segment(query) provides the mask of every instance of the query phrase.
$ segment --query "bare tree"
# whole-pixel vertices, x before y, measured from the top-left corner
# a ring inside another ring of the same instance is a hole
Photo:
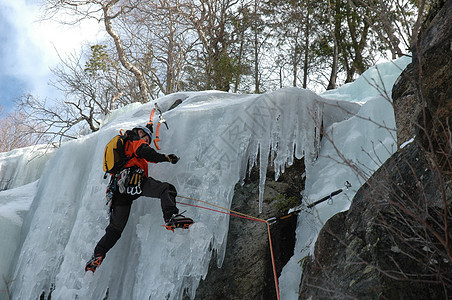
[[[51,71],[56,75],[56,80],[50,83],[59,90],[63,92],[65,99],[60,102],[63,107],[68,105],[77,111],[81,121],[85,120],[92,132],[99,130],[100,121],[96,119],[103,115],[107,115],[110,109],[114,107],[114,103],[117,99],[117,95],[122,92],[118,86],[109,86],[108,82],[102,74],[108,72],[109,66],[101,62],[99,57],[96,62],[100,65],[96,70],[94,66],[88,66],[83,69],[80,56],[73,54],[66,58],[61,60],[61,64]],[[94,47],[93,53],[101,51],[99,47]],[[89,62],[94,65],[94,59]],[[106,78],[112,78],[110,75]]]
[[[309,19],[311,10],[310,1],[302,0],[296,1],[266,1],[264,10],[267,21],[267,26],[271,28],[271,39],[276,41],[276,46],[274,51],[279,52],[282,65],[290,66],[291,78],[291,86],[298,86],[299,78],[299,71],[301,66],[303,66],[303,76],[302,81],[305,88],[307,83],[309,59],[309,46],[312,35],[311,31],[312,23]]]
[[[384,44],[391,53],[393,59],[403,56],[406,53],[400,47],[410,48],[416,43],[419,27],[428,5],[425,0],[420,1],[398,0],[370,1],[354,0],[349,1],[351,7],[355,8],[359,6],[364,7],[372,13],[362,15],[367,24],[372,27],[374,31],[378,36],[379,41]]]
[[[132,73],[138,83],[140,94],[140,101],[144,103],[149,101],[149,94],[148,83],[143,72],[133,63],[130,57],[130,52],[124,46],[120,36],[114,26],[114,21],[120,16],[130,14],[138,8],[135,1],[108,0],[89,0],[85,1],[67,0],[58,1],[54,0],[46,0],[45,12],[47,13],[47,16],[53,16],[60,12],[64,12],[73,17],[72,23],[77,23],[85,19],[93,18],[104,24],[105,29],[113,41],[120,62],[124,68]]]
[[[31,95],[24,95],[16,100],[17,116],[16,121],[31,134],[37,137],[39,141],[43,142],[76,138],[87,125],[91,133],[99,130],[102,118],[109,114],[111,110],[118,108],[134,101],[136,88],[134,83],[126,80],[131,78],[121,73],[125,70],[117,65],[115,59],[111,58],[105,50],[106,46],[100,45],[92,45],[89,53],[73,54],[61,59],[61,63],[50,71],[56,76],[49,83],[64,94],[61,99],[42,100]]]
[[[146,76],[147,79],[150,84],[150,89],[155,88],[155,95],[172,93],[180,90],[184,68],[186,64],[187,58],[197,41],[188,27],[183,24],[183,18],[179,13],[177,8],[171,0],[157,0],[159,1],[144,2],[132,13],[119,18],[122,24],[123,31],[134,54],[134,60]]]
[[[332,60],[331,71],[328,83],[327,90],[334,89],[336,88],[337,75],[338,71],[339,57],[339,48],[340,48],[339,44],[342,40],[341,35],[341,31],[342,15],[340,12],[341,6],[338,0],[335,1],[334,11],[330,0],[328,0],[328,6],[327,10],[328,16],[328,20],[330,28],[330,33],[333,38],[334,43],[333,48],[333,55]],[[335,13],[335,17],[333,17],[332,11],[336,12]]]
[[[38,142],[54,141],[55,139],[59,143],[68,139],[77,139],[77,132],[75,132],[75,126],[80,124],[84,118],[79,116],[79,112],[68,106],[54,103],[48,104],[46,100],[42,100],[29,94],[21,96],[16,102],[18,112],[24,116],[23,125],[38,136]],[[39,124],[40,126],[35,128],[33,124]]]
[[[240,0],[227,0],[223,1],[209,0],[193,1],[195,0],[174,0],[173,5],[178,8],[178,12],[184,17],[187,26],[190,26],[196,33],[202,47],[195,58],[200,65],[203,72],[203,79],[196,83],[204,83],[201,89],[216,89],[228,91],[233,80],[235,73],[237,73],[237,66],[230,54],[230,50],[231,46],[235,41],[236,32],[230,30],[234,27],[231,25],[232,15],[236,13],[234,9]]]
[[[20,112],[6,113],[2,112],[4,107],[0,106],[0,152],[6,152],[10,151],[14,149],[28,146],[36,144],[39,140],[39,135],[35,134],[35,128],[40,128],[39,123],[34,123],[32,127],[25,125],[26,116]]]

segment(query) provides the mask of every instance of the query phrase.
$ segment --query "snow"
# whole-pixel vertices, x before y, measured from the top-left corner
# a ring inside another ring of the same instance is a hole
[[[1,250],[0,269],[5,276],[10,269],[17,248],[19,244],[20,232],[24,214],[29,210],[35,193],[36,193],[38,181],[36,181],[17,188],[0,192],[0,232]]]
[[[103,178],[101,164],[105,144],[120,130],[147,123],[153,103],[129,105],[106,117],[100,131],[66,143],[51,154],[42,155],[35,163],[21,164],[25,156],[36,154],[36,149],[20,149],[0,156],[1,181],[8,181],[8,190],[0,192],[0,223],[6,225],[3,239],[15,241],[0,245],[0,272],[13,281],[9,287],[14,299],[34,299],[52,292],[52,299],[103,299],[108,292],[109,299],[181,299],[184,292],[194,298],[200,279],[205,277],[213,251],[218,252],[217,265],[222,266],[227,239],[228,215],[178,205],[197,222],[187,231],[169,232],[162,227],[163,223],[159,200],[142,197],[134,202],[129,220],[120,240],[108,254],[102,265],[94,275],[84,272],[84,266],[108,223],[104,191],[109,180]],[[311,252],[320,226],[332,215],[348,208],[355,192],[362,184],[396,149],[392,104],[369,84],[381,80],[387,94],[409,59],[399,59],[396,63],[388,62],[366,71],[356,82],[320,95],[302,89],[287,88],[261,95],[240,95],[215,91],[176,93],[157,100],[170,129],[160,127],[161,153],[175,153],[181,158],[178,164],[151,164],[150,175],[159,180],[171,182],[182,196],[200,199],[222,207],[230,208],[235,184],[242,181],[251,167],[258,164],[261,171],[259,196],[261,204],[269,155],[277,177],[297,158],[306,157],[306,188],[303,201],[310,203],[342,187],[346,179],[351,182],[352,188],[334,197],[332,205],[325,202],[299,215],[295,255],[285,267],[279,279],[282,299],[296,299],[302,269],[297,262]],[[318,126],[322,121],[328,135],[321,140]],[[363,170],[359,177],[342,159]],[[174,109],[167,110],[178,99],[183,102]],[[6,293],[0,293],[6,300]]]

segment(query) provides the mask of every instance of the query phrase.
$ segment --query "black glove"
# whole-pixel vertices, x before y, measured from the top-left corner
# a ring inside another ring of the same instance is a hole
[[[152,123],[148,123],[147,125],[146,123],[146,127],[151,131],[152,134],[153,132],[153,124]]]
[[[172,164],[176,164],[178,162],[179,158],[180,157],[178,157],[174,154],[169,154],[168,156],[167,154],[168,161],[172,163]]]

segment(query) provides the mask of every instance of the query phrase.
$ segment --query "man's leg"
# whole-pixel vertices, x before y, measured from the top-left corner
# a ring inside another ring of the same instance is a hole
[[[148,177],[143,187],[141,195],[146,197],[159,198],[161,199],[161,205],[163,216],[165,220],[169,219],[174,214],[178,214],[178,209],[176,206],[176,202],[175,197],[176,199],[177,192],[174,186],[166,182],[161,182],[150,177]]]
[[[104,257],[108,251],[112,248],[120,237],[128,221],[129,215],[131,208],[131,204],[122,206],[114,205],[110,218],[110,222],[105,231],[106,231],[105,235],[102,237],[96,246],[94,252],[95,255],[100,254]]]

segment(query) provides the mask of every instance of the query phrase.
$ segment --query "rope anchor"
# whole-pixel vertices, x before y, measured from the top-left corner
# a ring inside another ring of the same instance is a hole
[[[300,208],[303,204],[302,204],[289,213],[279,217],[273,217],[266,220],[266,222],[270,225],[272,225],[281,220],[289,218],[295,215],[297,215],[304,209]],[[343,191],[343,189],[339,189],[324,197],[319,200],[307,205],[307,208],[311,208],[320,203],[328,200],[328,202],[327,203],[331,205],[333,202],[333,197],[337,195]],[[350,182],[346,181],[344,184],[346,189],[350,188],[351,186]]]
[[[318,204],[328,200],[328,202],[327,203],[331,205],[333,202],[333,197],[339,194],[345,190],[343,189],[338,189],[330,194],[330,195],[324,197],[308,205],[307,204],[307,208],[311,208]],[[347,181],[343,184],[345,185],[345,189],[348,190],[351,186],[350,182],[348,181]]]

